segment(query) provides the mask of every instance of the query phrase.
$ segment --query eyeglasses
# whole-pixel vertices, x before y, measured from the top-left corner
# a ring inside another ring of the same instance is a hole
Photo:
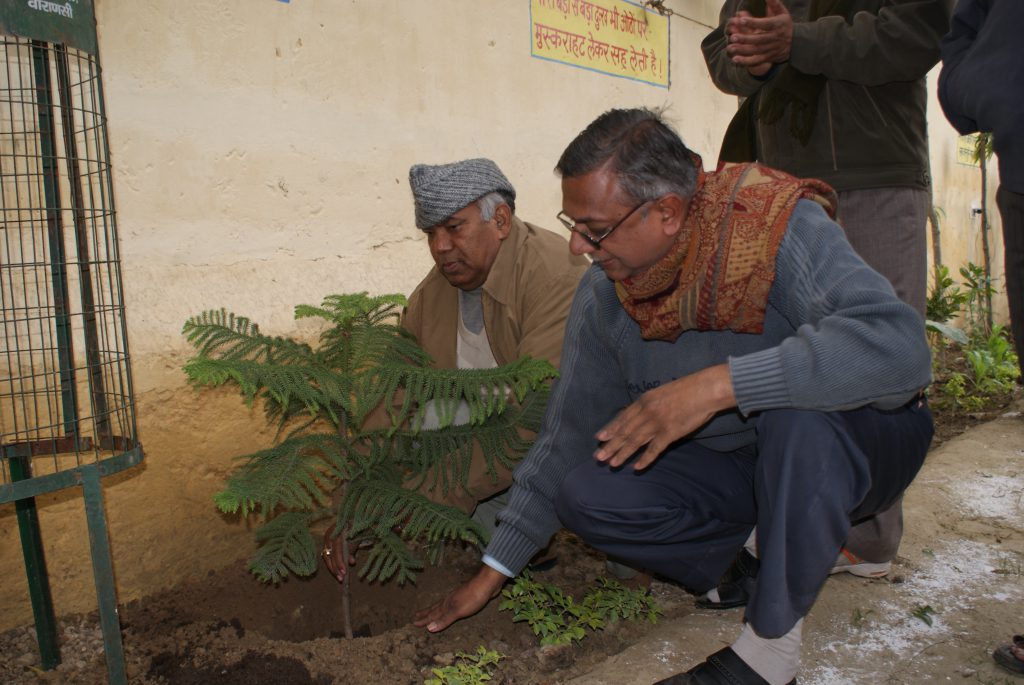
[[[647,200],[638,205],[628,212],[624,217],[597,236],[593,235],[589,231],[579,228],[579,223],[561,211],[555,216],[568,231],[577,233],[591,244],[595,248],[628,219],[638,210],[645,205],[649,204],[653,200]]]

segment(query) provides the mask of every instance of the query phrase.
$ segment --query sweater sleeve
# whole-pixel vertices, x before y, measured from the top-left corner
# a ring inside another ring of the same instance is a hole
[[[903,404],[931,381],[931,362],[923,322],[915,310],[898,299],[888,281],[867,266],[845,239],[840,228],[817,204],[802,199],[794,211],[776,259],[776,274],[768,304],[780,312],[795,331],[778,345],[751,354],[730,358],[729,366],[739,409],[743,414],[772,408],[793,408],[835,411],[870,405],[889,409]]]
[[[940,40],[948,32],[953,0],[889,0],[877,13],[858,11],[849,24],[843,16],[824,16],[815,21],[794,22],[790,61],[793,67],[806,74],[821,74],[831,79],[839,79],[867,86],[875,86],[894,81],[911,81],[923,78],[938,61]]]
[[[552,391],[538,438],[515,472],[508,505],[498,516],[500,523],[484,554],[515,575],[521,571],[536,552],[545,546],[561,525],[555,512],[554,504],[561,482],[573,468],[590,460],[597,447],[595,433],[629,402],[619,365],[614,355],[613,332],[608,331],[595,296],[595,285],[606,278],[599,267],[591,267],[577,290],[566,325],[559,377]]]

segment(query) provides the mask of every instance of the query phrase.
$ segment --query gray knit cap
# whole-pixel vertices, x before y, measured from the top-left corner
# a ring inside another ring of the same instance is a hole
[[[425,230],[442,222],[484,195],[497,191],[503,195],[511,206],[514,202],[516,193],[512,185],[494,162],[484,158],[477,158],[441,165],[415,164],[409,170],[409,182],[413,193],[415,208],[415,220],[417,228]]]

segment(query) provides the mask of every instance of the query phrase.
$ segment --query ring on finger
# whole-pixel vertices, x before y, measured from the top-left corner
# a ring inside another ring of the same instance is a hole
[[[325,556],[331,556],[332,552],[330,547],[325,547],[321,553]]]

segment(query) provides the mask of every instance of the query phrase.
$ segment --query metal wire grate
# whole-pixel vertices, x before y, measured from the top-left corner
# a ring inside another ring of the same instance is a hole
[[[31,456],[33,476],[56,473],[101,460],[136,448],[136,425],[130,378],[117,239],[98,65],[94,57],[72,48],[14,37],[2,37],[3,70],[0,74],[0,310],[3,326],[0,348],[7,372],[0,380],[0,436],[5,456]],[[7,460],[0,460],[0,483],[13,482]]]
[[[0,503],[15,502],[43,668],[52,670],[60,661],[56,627],[34,496],[72,486],[82,486],[109,683],[126,683],[126,677],[100,478],[142,462],[131,383],[106,126],[97,56],[62,43],[0,35],[0,318],[0,354],[6,367],[0,382]],[[39,27],[39,16],[17,11],[75,12],[71,4],[31,3],[24,7],[4,6],[0,26],[28,18],[27,27]],[[95,36],[91,7],[77,7],[89,37]]]

